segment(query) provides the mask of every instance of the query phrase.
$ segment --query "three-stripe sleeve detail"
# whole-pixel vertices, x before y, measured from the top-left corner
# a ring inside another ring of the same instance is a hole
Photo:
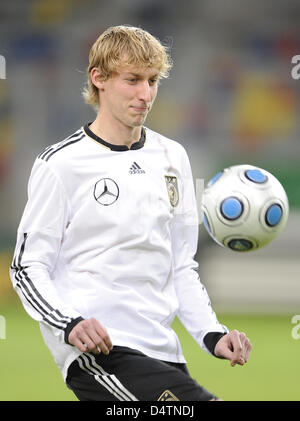
[[[11,268],[15,273],[14,275],[16,282],[16,287],[18,287],[22,293],[27,302],[42,316],[43,320],[52,326],[64,330],[67,326],[72,320],[72,317],[64,316],[58,309],[54,309],[40,293],[29,276],[27,270],[28,266],[22,266],[22,259],[24,252],[28,235],[27,233],[24,233],[23,241],[18,254],[14,258]]]
[[[49,146],[43,151],[38,155],[38,158],[48,161],[54,154],[58,152],[62,149],[73,144],[78,142],[84,138],[85,137],[85,133],[80,129],[72,135],[58,144]]]
[[[138,400],[117,378],[114,374],[110,374],[105,371],[96,361],[95,357],[93,355],[84,353],[77,358],[80,368],[88,373],[93,376],[96,381],[100,384],[110,393],[115,396],[118,400],[123,401],[138,401]]]

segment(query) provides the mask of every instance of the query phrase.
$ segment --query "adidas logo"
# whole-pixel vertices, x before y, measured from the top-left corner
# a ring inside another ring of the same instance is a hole
[[[129,174],[144,174],[145,172],[135,161],[131,166],[129,170]]]

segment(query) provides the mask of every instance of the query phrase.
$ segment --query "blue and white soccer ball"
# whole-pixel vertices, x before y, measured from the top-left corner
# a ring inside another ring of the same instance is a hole
[[[214,176],[209,182],[202,195],[202,208],[204,225],[209,234],[219,245],[224,246],[234,251],[246,252],[256,250],[265,246],[276,238],[284,228],[287,222],[289,210],[288,198],[283,187],[276,177],[263,169],[248,165],[237,165],[225,169]]]

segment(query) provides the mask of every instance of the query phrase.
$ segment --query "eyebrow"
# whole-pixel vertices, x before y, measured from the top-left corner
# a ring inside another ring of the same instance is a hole
[[[135,77],[139,77],[138,78],[142,76],[141,74],[128,71],[129,72],[124,72],[125,75],[131,75]],[[159,72],[156,72],[151,75],[149,75],[149,79],[154,78],[158,78],[159,76]]]

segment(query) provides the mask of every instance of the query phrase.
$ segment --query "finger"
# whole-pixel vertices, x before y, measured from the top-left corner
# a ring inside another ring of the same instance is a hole
[[[76,331],[77,336],[81,341],[87,345],[86,351],[97,353],[103,352],[107,355],[109,354],[109,350],[103,338],[102,337],[108,336],[106,331],[96,319],[92,318],[91,319],[85,320],[80,327]]]
[[[101,348],[100,350],[99,346],[96,346],[96,348],[90,351],[94,354],[97,355],[101,353]]]
[[[106,330],[104,329],[103,328],[98,335],[99,341],[95,343],[100,346],[101,349],[107,349],[108,352],[112,350],[113,346],[109,336]]]
[[[87,350],[96,354],[98,354],[102,352],[106,355],[108,355],[110,351],[106,345],[104,341],[98,334],[93,331],[89,331],[87,335],[80,339],[87,344]]]
[[[247,339],[247,337],[245,333],[244,332],[240,332],[238,336],[239,336],[240,341],[242,345],[242,346],[246,343]]]
[[[88,352],[96,348],[96,344],[87,332],[83,332],[78,338],[81,342],[84,348],[84,351],[87,352]]]
[[[113,346],[112,342],[109,336],[107,331],[104,327],[100,325],[100,336],[103,342],[105,343],[106,347],[110,350],[112,350]]]
[[[76,326],[72,331],[69,336],[69,341],[72,345],[76,346],[79,350],[83,352],[87,351],[89,347],[94,347],[94,345],[90,340],[89,336],[86,334],[85,329],[82,328],[82,326]]]
[[[234,330],[235,331],[230,332],[230,337],[232,348],[231,365],[234,366],[238,363],[243,361],[243,348],[238,331]]]
[[[236,361],[234,365],[236,364],[240,365],[244,365],[246,362],[245,358],[243,357],[245,356],[240,356],[238,360]]]
[[[88,348],[87,345],[78,338],[74,338],[72,342],[72,344],[76,347],[82,352],[86,352]]]
[[[239,333],[239,339],[242,347],[241,354],[240,358],[238,362],[239,365],[244,365],[246,362],[247,361],[246,356],[247,343],[248,339],[245,333],[244,332],[240,332],[242,333]]]
[[[91,318],[81,322],[73,328],[69,336],[69,342],[78,348],[81,352],[92,352],[97,353],[104,352],[107,356],[112,348],[112,343],[106,330],[95,318]]]
[[[103,352],[107,356],[112,348],[112,344],[107,341],[107,334],[103,333],[101,333],[91,332],[90,335],[92,340],[94,344],[94,347],[89,349],[95,353],[98,353]],[[108,342],[110,347],[107,346],[107,342]]]
[[[252,350],[252,345],[249,339],[248,340],[246,344],[246,348],[245,357],[246,362],[247,362],[250,356],[250,354]]]
[[[242,346],[242,354],[239,361],[238,360],[238,364],[243,365],[248,361],[250,353],[252,349],[252,346],[249,339],[247,337],[245,333],[240,333],[240,339]]]
[[[99,336],[97,336],[97,338],[93,340],[93,342],[94,346],[89,349],[89,351],[94,353],[95,354],[99,354],[102,352],[106,355],[108,355],[110,351],[109,350],[106,346],[105,344]]]
[[[240,336],[240,340],[242,345],[242,358],[245,364],[247,362],[251,351],[252,347],[248,338],[247,338],[246,334],[242,332],[239,336]]]
[[[98,320],[94,319],[93,320],[93,326],[97,335],[97,337],[94,336],[94,338],[95,344],[99,346],[103,351],[105,350],[109,352],[113,347],[113,345],[106,329],[102,326]]]

